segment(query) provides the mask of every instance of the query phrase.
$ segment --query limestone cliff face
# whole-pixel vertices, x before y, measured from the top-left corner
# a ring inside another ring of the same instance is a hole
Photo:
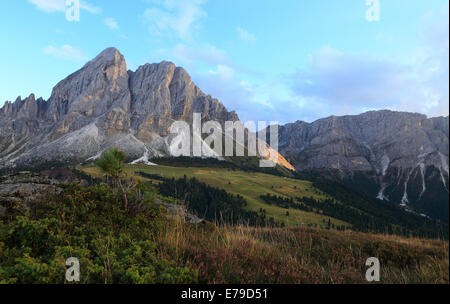
[[[240,120],[235,112],[230,112],[216,99],[203,93],[194,83],[186,71],[170,62],[143,65],[134,72],[128,71],[125,59],[116,48],[108,48],[77,71],[60,82],[55,86],[49,99],[45,101],[41,98],[36,100],[34,94],[23,100],[19,98],[13,103],[7,102],[0,110],[0,168],[5,167],[29,166],[47,162],[80,162],[100,156],[101,152],[112,147],[118,147],[126,152],[129,157],[135,159],[144,156],[163,156],[169,154],[169,129],[172,123],[177,120],[192,122],[193,113],[201,113],[203,121],[214,120],[221,122]]]
[[[88,118],[91,117],[97,117],[114,108],[121,108],[125,111],[129,110],[131,102],[131,96],[128,86],[128,76],[126,63],[122,55],[115,48],[109,48],[104,51],[78,71],[68,77],[56,85],[48,102],[48,108],[45,114],[44,119],[55,122],[64,120],[66,115],[76,113]]]
[[[169,128],[171,123],[176,120],[192,121],[193,113],[202,113],[202,119],[209,120],[226,121],[228,120],[235,121],[239,119],[235,112],[229,112],[218,100],[204,94],[192,81],[188,73],[182,67],[176,67],[172,62],[162,62],[158,64],[147,64],[141,67],[135,72],[129,72],[130,82],[129,82],[132,95],[131,115],[133,123],[133,128],[140,131],[138,135],[142,136],[152,125],[161,133],[167,134]]]
[[[428,118],[424,115],[419,114],[388,111],[374,111],[355,116],[331,117],[308,123],[299,121],[279,127],[279,151],[298,171],[311,170],[332,171],[341,178],[348,181],[349,186],[355,186],[371,195],[405,205],[412,204],[425,204],[425,198],[436,201],[438,197],[447,197],[446,205],[448,211],[449,145],[449,117]]]
[[[355,116],[332,117],[319,120],[312,123],[298,122],[280,127],[279,131],[280,143],[280,152],[296,160],[295,165],[298,169],[325,168],[360,170],[369,170],[373,169],[380,173],[384,172],[390,167],[413,167],[422,162],[445,169],[446,165],[442,163],[439,154],[442,154],[448,158],[448,117],[433,118],[429,119],[425,116],[420,114],[383,111],[377,111]]]

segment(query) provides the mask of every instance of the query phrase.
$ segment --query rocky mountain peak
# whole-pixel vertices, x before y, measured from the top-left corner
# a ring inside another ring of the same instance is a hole
[[[48,110],[46,114],[47,119],[53,121],[59,121],[67,115],[80,115],[88,117],[97,117],[118,106],[127,112],[130,107],[131,99],[128,87],[128,76],[126,63],[122,54],[116,48],[108,48],[92,60],[85,64],[83,68],[74,73],[56,85],[48,102]]]
[[[124,56],[116,49],[117,48],[111,47],[104,50],[93,59],[87,62],[84,67],[91,66],[89,65],[98,66],[96,67],[103,65],[107,66],[114,65],[120,66],[123,63],[127,64],[125,62]]]
[[[35,94],[33,93],[31,94],[30,94],[28,98],[27,97],[26,102],[34,102],[36,101],[35,96]]]
[[[170,154],[168,147],[171,123],[176,120],[183,120],[191,124],[193,112],[201,113],[205,121],[211,119],[222,122],[239,119],[235,112],[230,112],[216,99],[204,94],[193,82],[187,71],[171,62],[166,61],[140,66],[135,72],[127,70],[127,65],[123,55],[116,48],[107,48],[80,69],[59,82],[54,88],[47,102],[32,95],[23,102],[20,98],[13,104],[7,103],[0,111],[0,167],[27,166],[45,162],[78,162],[97,157],[105,150],[111,147],[120,147],[129,157],[138,158],[145,156],[162,156]]]

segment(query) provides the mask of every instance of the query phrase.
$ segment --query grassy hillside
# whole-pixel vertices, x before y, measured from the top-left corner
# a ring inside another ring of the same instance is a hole
[[[244,209],[250,212],[263,213],[267,220],[289,227],[306,226],[320,228],[329,228],[342,230],[350,228],[357,231],[408,236],[448,239],[448,224],[424,217],[412,212],[407,212],[399,206],[385,201],[381,201],[327,179],[307,175],[295,174],[291,177],[254,171],[246,168],[239,169],[234,162],[231,167],[219,167],[224,164],[211,164],[211,168],[199,162],[190,166],[183,160],[174,160],[174,166],[168,166],[170,159],[163,166],[125,165],[126,178],[134,178],[159,184],[158,188],[164,187],[166,196],[175,197],[181,201],[190,192],[189,185],[174,185],[183,177],[194,178],[210,186],[223,190],[232,195],[241,196],[245,199]],[[204,206],[212,202],[211,206],[193,211],[202,218],[202,213],[214,208],[214,198],[205,198],[189,199],[191,204]],[[84,172],[93,176],[102,176],[96,167],[83,167]],[[222,205],[215,214],[219,214],[225,205]],[[205,196],[200,191],[197,196]],[[161,178],[166,181],[160,184]]]
[[[204,168],[182,167],[158,166],[134,165],[125,165],[125,171],[128,177],[134,177],[142,180],[146,180],[136,173],[141,171],[151,174],[157,174],[163,177],[169,178],[173,177],[180,178],[185,175],[188,177],[195,177],[201,181],[215,187],[223,189],[232,194],[238,194],[244,197],[248,203],[247,209],[251,211],[259,211],[261,208],[266,210],[268,217],[272,217],[279,222],[284,222],[287,226],[314,225],[325,227],[329,219],[335,225],[351,227],[352,225],[343,221],[311,212],[293,209],[289,209],[289,216],[286,215],[286,209],[273,205],[266,204],[260,197],[261,194],[270,194],[280,196],[293,197],[312,197],[319,200],[328,198],[329,197],[314,187],[311,182],[256,172],[247,172],[239,170],[233,170],[225,168]],[[102,176],[97,167],[83,167],[83,171],[93,176]]]
[[[129,208],[124,210],[121,192],[104,184],[85,188],[73,184],[66,186],[62,194],[49,197],[38,204],[33,212],[0,220],[0,283],[69,283],[64,280],[65,262],[68,257],[77,257],[81,265],[80,283],[116,284],[121,283],[290,283],[365,283],[366,258],[377,257],[381,265],[381,283],[449,283],[449,249],[447,241],[417,239],[301,227],[291,228],[256,228],[240,226],[217,226],[208,222],[193,225],[187,224],[180,219],[166,216],[165,210],[153,207],[154,193],[143,185],[129,194]]]
[[[449,243],[444,241],[377,235],[348,231],[340,231],[301,227],[286,228],[216,227],[212,228],[189,226],[173,223],[163,231],[160,247],[164,257],[171,257],[179,262],[197,266],[200,283],[222,283],[237,284],[242,283],[307,284],[365,284],[366,260],[370,257],[377,257],[381,263],[380,284],[436,283],[441,284],[449,284]]]

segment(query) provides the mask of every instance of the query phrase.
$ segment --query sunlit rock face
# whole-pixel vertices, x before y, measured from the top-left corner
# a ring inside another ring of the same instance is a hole
[[[57,84],[48,100],[38,99],[33,95],[23,100],[19,97],[14,103],[7,102],[0,110],[0,169],[6,167],[27,167],[47,163],[77,163],[98,158],[103,151],[112,147],[117,147],[124,151],[130,159],[141,159],[145,154],[149,157],[170,155],[169,143],[170,127],[174,121],[181,120],[192,123],[193,113],[200,113],[203,121],[213,120],[221,122],[240,120],[235,112],[229,112],[222,103],[201,91],[194,83],[186,71],[170,62],[143,65],[135,71],[128,71],[125,59],[116,48],[108,48],[80,69]]]

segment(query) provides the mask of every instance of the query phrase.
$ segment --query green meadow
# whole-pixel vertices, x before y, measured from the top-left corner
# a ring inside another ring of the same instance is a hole
[[[247,209],[253,211],[259,211],[260,208],[265,209],[268,217],[272,217],[279,222],[283,222],[288,226],[292,227],[310,224],[325,227],[330,219],[332,224],[339,225],[343,225],[350,227],[351,225],[343,221],[319,214],[293,209],[288,210],[280,207],[266,204],[260,197],[260,195],[268,194],[287,197],[312,197],[316,199],[324,199],[328,197],[319,190],[313,187],[312,182],[288,178],[263,173],[247,172],[222,168],[206,168],[184,167],[156,166],[149,166],[142,164],[137,165],[126,165],[124,168],[128,178],[132,177],[142,180],[147,180],[135,174],[140,171],[151,174],[158,174],[167,178],[181,178],[185,175],[188,177],[194,177],[207,184],[217,188],[223,189],[232,194],[244,196],[248,203]],[[93,176],[102,176],[97,167],[90,166],[81,168],[84,172]],[[288,211],[290,215],[285,214]]]

